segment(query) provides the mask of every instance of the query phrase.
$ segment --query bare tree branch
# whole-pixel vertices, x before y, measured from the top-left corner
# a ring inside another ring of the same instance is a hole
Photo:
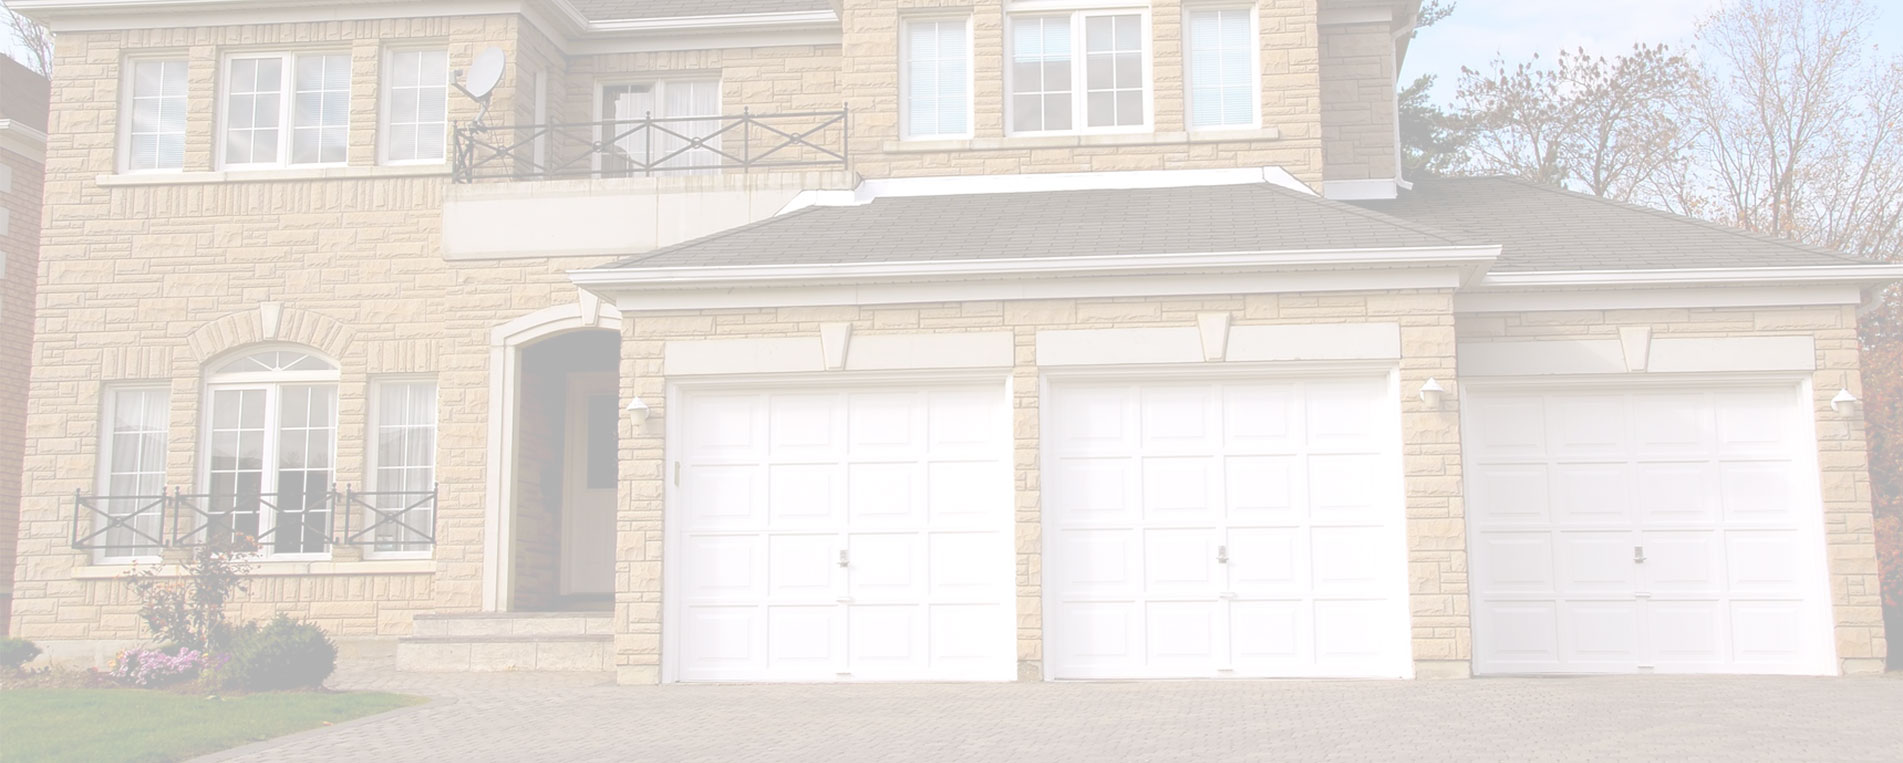
[[[4,11],[7,17],[8,31],[23,51],[26,59],[22,63],[44,76],[51,76],[53,57],[53,37],[47,30],[21,14],[0,6],[0,11]]]

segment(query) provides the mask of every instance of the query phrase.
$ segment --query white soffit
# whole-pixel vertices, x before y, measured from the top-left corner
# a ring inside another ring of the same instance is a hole
[[[1493,342],[1463,342],[1457,346],[1457,362],[1463,377],[1674,373],[1814,371],[1816,367],[1815,342],[1811,336],[1770,336],[1762,337],[1651,338],[1645,359],[1629,357],[1629,343],[1615,338],[1603,339]]]
[[[1394,360],[1401,357],[1400,325],[1392,323],[1230,326],[1223,362],[1265,362],[1355,360]],[[1170,327],[1160,328],[1092,329],[1039,331],[1036,338],[1036,361],[1040,367],[1210,363],[1202,327]]]
[[[681,376],[947,369],[1010,368],[1014,360],[1014,335],[1007,331],[921,334],[858,334],[834,329],[811,336],[667,341],[663,348],[663,373],[668,376]]]

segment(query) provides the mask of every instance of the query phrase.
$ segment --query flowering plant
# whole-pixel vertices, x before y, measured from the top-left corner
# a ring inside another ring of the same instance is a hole
[[[110,675],[120,680],[144,687],[169,685],[195,677],[203,670],[215,669],[217,663],[223,662],[203,652],[187,648],[180,648],[173,655],[161,650],[140,648],[122,651],[114,659],[108,671]]]

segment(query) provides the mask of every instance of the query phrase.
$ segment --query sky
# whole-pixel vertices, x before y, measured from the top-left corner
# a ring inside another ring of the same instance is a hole
[[[1726,0],[1459,0],[1453,15],[1423,32],[1412,42],[1400,81],[1405,84],[1424,74],[1437,74],[1436,100],[1451,101],[1463,65],[1481,70],[1498,55],[1513,63],[1529,60],[1536,51],[1544,58],[1583,46],[1590,53],[1610,55],[1629,51],[1636,42],[1664,42],[1685,50],[1700,20],[1723,5]],[[1879,22],[1869,35],[1893,54],[1903,51],[1903,0],[1865,0],[1879,12]]]

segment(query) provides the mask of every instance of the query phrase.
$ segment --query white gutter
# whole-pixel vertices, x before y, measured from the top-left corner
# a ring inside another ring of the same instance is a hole
[[[1527,272],[1489,273],[1477,286],[1481,289],[1522,289],[1529,288],[1672,286],[1710,284],[1857,283],[1875,283],[1903,280],[1903,264],[1873,263],[1866,265],[1772,267],[1750,268],[1705,268],[1662,270],[1535,271]]]
[[[1475,270],[1496,260],[1502,249],[1497,246],[1339,250],[1303,250],[1094,256],[837,263],[802,265],[693,266],[601,268],[569,271],[571,281],[582,287],[700,288],[878,282],[990,280],[1016,278],[1277,271],[1387,267],[1462,266]]]

